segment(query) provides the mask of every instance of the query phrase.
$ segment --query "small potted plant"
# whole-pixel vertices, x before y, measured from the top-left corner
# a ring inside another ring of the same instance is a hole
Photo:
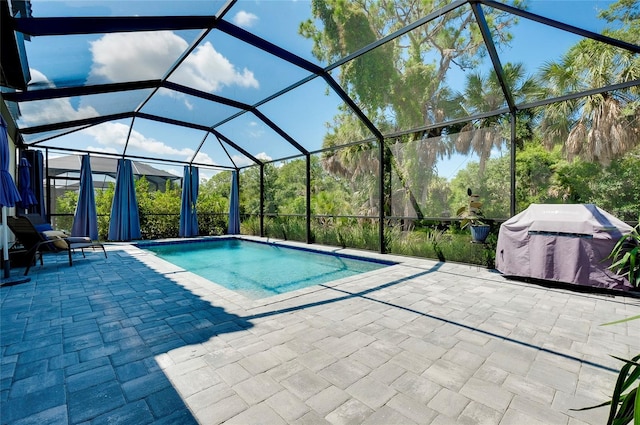
[[[484,243],[490,231],[490,226],[482,221],[484,217],[482,210],[482,203],[479,198],[479,195],[473,194],[470,188],[467,191],[469,197],[469,201],[467,205],[460,208],[457,212],[457,216],[462,219],[461,224],[462,229],[470,226],[472,238],[472,242],[479,243]]]

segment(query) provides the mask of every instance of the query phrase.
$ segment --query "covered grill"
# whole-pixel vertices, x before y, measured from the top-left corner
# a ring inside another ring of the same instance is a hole
[[[496,253],[496,269],[508,276],[525,277],[612,289],[627,289],[632,288],[628,280],[617,275],[607,268],[611,265],[611,260],[605,260],[621,236],[632,232],[632,227],[605,211],[592,204],[532,204],[524,211],[503,223],[500,227]]]

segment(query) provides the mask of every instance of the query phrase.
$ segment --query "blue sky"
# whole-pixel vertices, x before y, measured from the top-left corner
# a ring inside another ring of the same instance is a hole
[[[117,82],[161,78],[158,70],[166,69],[198,35],[198,31],[166,32],[54,37],[41,37],[26,43],[34,83],[52,86]],[[168,79],[174,82],[251,104],[309,75],[306,71],[259,51],[220,32],[214,30]],[[104,124],[63,137],[66,146],[100,152],[120,153],[128,136],[127,154],[185,161],[190,160],[205,136],[204,132],[137,119],[129,136],[129,120]],[[318,78],[311,82],[262,106],[260,110],[307,149],[313,151],[321,148],[326,126],[338,112],[341,101],[334,93],[327,94],[326,82]],[[236,3],[225,19],[312,62],[318,62],[311,54],[312,42],[298,35],[298,25],[310,16],[310,2],[306,0],[247,0]],[[212,14],[223,2],[197,1],[182,2],[164,1],[74,1],[62,2],[33,0],[33,16],[155,15]],[[135,96],[114,94],[24,104],[21,125],[37,125],[59,117],[76,119],[130,110],[141,103],[150,93],[143,90]],[[520,25],[513,29],[514,37],[511,47],[501,52],[502,61],[524,62],[531,73],[546,60],[555,59],[580,38],[521,19]],[[239,143],[254,156],[266,159],[296,155],[297,151],[252,114],[246,113],[239,118],[218,128],[223,134]],[[144,106],[142,112],[161,114],[168,113],[177,119],[192,120],[208,126],[236,111],[231,107],[206,105],[199,99],[163,90]],[[610,1],[547,1],[533,0],[528,3],[532,12],[582,25],[586,19],[588,29],[601,30],[594,17],[597,9],[606,7]],[[231,166],[230,161],[219,162],[223,150],[209,136],[195,161],[203,163]],[[449,179],[473,157],[457,157],[437,163],[440,174]],[[453,87],[461,87],[465,76],[452,70],[448,76]],[[231,149],[237,165],[248,165],[247,159]],[[179,165],[170,169],[180,175],[183,167]]]

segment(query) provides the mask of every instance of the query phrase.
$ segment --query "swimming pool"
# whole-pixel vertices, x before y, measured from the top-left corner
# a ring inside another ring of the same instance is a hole
[[[184,269],[253,299],[258,299],[280,294],[382,268],[396,263],[341,255],[291,247],[270,243],[255,242],[231,238],[206,241],[189,241],[185,242],[140,244],[137,246],[154,253],[159,257]]]

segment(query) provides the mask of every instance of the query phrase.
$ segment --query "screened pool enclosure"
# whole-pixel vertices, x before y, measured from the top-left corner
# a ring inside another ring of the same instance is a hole
[[[486,218],[501,221],[525,209],[530,202],[595,202],[625,220],[635,220],[640,209],[640,147],[640,6],[637,1],[386,1],[372,0],[336,1],[2,1],[2,114],[10,124],[10,136],[18,150],[41,150],[46,162],[67,154],[130,159],[181,177],[184,165],[198,167],[201,191],[239,175],[241,232],[393,251],[395,242],[426,223],[454,223],[458,206],[465,204],[468,186],[482,197]],[[613,178],[622,183],[608,191],[596,186]],[[225,213],[226,204],[217,211],[197,210],[198,214]]]

